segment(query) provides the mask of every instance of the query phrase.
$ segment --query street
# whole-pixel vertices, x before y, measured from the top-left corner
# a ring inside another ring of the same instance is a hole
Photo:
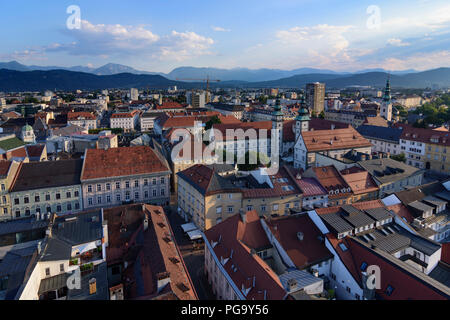
[[[199,299],[202,300],[214,300],[215,298],[204,274],[204,246],[202,243],[201,247],[195,250],[193,244],[184,234],[180,226],[186,223],[176,212],[173,208],[171,209],[166,208],[165,211],[167,215],[185,263],[193,283]]]

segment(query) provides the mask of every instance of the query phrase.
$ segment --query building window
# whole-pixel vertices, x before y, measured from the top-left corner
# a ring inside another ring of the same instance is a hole
[[[112,184],[108,183],[106,185],[106,190],[109,191],[111,190],[111,185]]]
[[[165,189],[162,189],[160,190],[161,196],[165,196]]]
[[[92,193],[92,189],[93,191],[92,186],[93,185],[88,185],[88,192],[91,193]]]
[[[66,198],[70,199],[71,197],[71,192],[67,192],[66,194]]]
[[[116,196],[116,201],[119,202],[121,201],[121,196],[122,195],[118,194]]]
[[[20,201],[19,198],[15,198],[17,199],[14,199],[14,203],[15,205],[19,205]]]
[[[97,192],[99,192],[103,189],[102,188],[100,184],[97,184]]]
[[[391,295],[394,290],[394,288],[390,285],[388,285],[385,292],[387,296],[391,296]]]
[[[70,211],[72,210],[72,204],[68,203],[70,204],[67,204],[67,210]]]
[[[144,186],[148,186],[148,179],[144,179]]]
[[[38,203],[40,202],[40,197],[41,196],[37,195],[35,197],[35,202]]]
[[[157,184],[157,181],[155,177],[152,181],[152,184],[155,185]]]
[[[149,198],[149,193],[150,192],[146,191],[144,193],[144,198],[147,199]]]
[[[88,200],[88,205],[91,206],[93,205],[93,200],[94,199],[90,198]]]
[[[119,190],[120,188],[120,182],[116,182],[116,189]]]
[[[222,212],[222,207],[217,207],[216,209],[216,213],[219,214],[223,213]]]
[[[126,181],[125,186],[126,189],[129,189],[130,187],[130,182],[128,181]]]
[[[80,205],[77,201],[75,204],[75,210],[79,210],[80,209]]]
[[[139,200],[139,192],[135,192],[135,200]]]
[[[25,216],[30,216],[31,214],[31,212],[29,208],[26,208],[25,212]]]
[[[357,294],[355,294],[355,298],[356,300],[360,300],[360,296]]]
[[[134,184],[135,188],[138,188],[139,186],[139,181],[137,180],[136,179]]]
[[[61,194],[59,193],[56,194],[56,199],[59,200],[61,199]]]
[[[27,196],[25,197],[24,198],[24,203],[27,204],[29,203],[29,197]]]
[[[266,207],[264,204],[262,207],[261,205],[261,210],[262,212],[266,212]]]
[[[228,209],[228,213],[233,213],[234,209],[234,207],[233,206],[229,206]]]
[[[250,205],[247,206],[247,211],[252,211],[253,209],[254,208]]]
[[[75,191],[74,194],[75,197],[79,197],[79,191]]]
[[[127,191],[125,196],[125,200],[128,201],[130,200],[130,192]]]
[[[107,203],[111,203],[111,196],[109,195],[106,196],[106,201]]]
[[[50,268],[46,268],[45,271],[47,277],[50,276]]]
[[[347,292],[350,293],[351,293],[351,288],[347,286],[346,289]]]
[[[57,212],[61,212],[62,210],[62,206],[61,205],[57,205]]]
[[[157,195],[157,190],[153,190],[153,197],[156,197]]]
[[[161,177],[161,184],[165,184],[165,177]]]
[[[60,264],[60,272],[64,272],[64,264]]]
[[[278,211],[279,207],[278,204],[274,204],[276,205],[273,205],[273,211]]]

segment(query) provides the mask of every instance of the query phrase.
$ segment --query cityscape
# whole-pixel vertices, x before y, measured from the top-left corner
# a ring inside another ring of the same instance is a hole
[[[0,22],[3,45],[0,54],[0,300],[113,300],[184,301],[179,315],[204,315],[216,318],[219,312],[254,316],[270,314],[270,301],[285,300],[287,306],[297,301],[450,300],[450,8],[444,0],[370,4],[344,4],[333,12],[336,1],[325,1],[316,9],[309,1],[252,2],[241,4],[241,11],[232,19],[230,4],[193,1],[189,9],[179,1],[151,1],[125,11],[124,2],[106,8],[106,1],[53,4],[45,0],[23,9],[28,15],[46,13],[52,16],[34,28],[34,17],[19,27],[15,17]],[[248,305],[228,305],[222,310],[184,303],[197,301],[247,301]],[[271,10],[274,18],[252,25],[237,19],[244,16],[263,21]],[[1,3],[2,12],[13,12],[20,4]],[[336,19],[338,12],[357,17]]]

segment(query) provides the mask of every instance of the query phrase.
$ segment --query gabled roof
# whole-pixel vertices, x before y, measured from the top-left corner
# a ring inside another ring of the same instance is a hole
[[[225,192],[241,192],[240,189],[235,186],[228,180],[219,175],[213,168],[203,165],[195,165],[187,169],[178,173],[177,172],[178,176],[190,184],[198,191],[203,195],[207,196],[218,193]]]
[[[112,177],[117,177],[156,173],[165,173],[171,171],[151,147],[143,146],[131,147],[113,148],[107,150],[95,149],[90,149],[86,150],[83,169],[81,179],[82,181]]]
[[[246,223],[242,220],[239,213],[218,224],[205,232],[205,235],[219,261],[222,259],[229,259],[223,264],[223,267],[238,289],[243,293],[247,300],[284,300],[287,294],[275,272],[254,252],[259,248],[271,247],[270,243],[261,225],[260,219],[256,211],[252,211],[245,214],[246,218]],[[246,295],[241,291],[250,289]]]
[[[398,128],[369,125],[363,125],[359,127],[358,126],[357,130],[360,134],[366,138],[380,140],[388,141],[394,143],[399,144],[401,133],[402,135],[402,130]]]
[[[333,256],[326,247],[324,243],[320,238],[322,234],[311,219],[305,214],[278,218],[266,221],[269,227],[271,232],[275,237],[299,270],[303,270],[321,262],[332,258]],[[299,241],[298,234],[300,231],[303,236],[303,240]]]
[[[39,162],[21,163],[17,174],[11,186],[10,191],[15,192],[30,190],[49,188],[55,188],[65,186],[80,185],[80,176],[83,163],[83,160],[78,159],[76,160],[67,160],[53,161]]]
[[[309,153],[310,152],[331,150],[348,149],[362,147],[370,147],[373,145],[358,133],[353,127],[343,129],[327,130],[317,130],[302,132],[302,137],[305,145]]]

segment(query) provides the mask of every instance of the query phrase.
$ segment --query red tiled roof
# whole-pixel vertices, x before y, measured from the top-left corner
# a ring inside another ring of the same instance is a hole
[[[448,132],[436,130],[419,128],[412,127],[411,125],[403,124],[398,124],[398,123],[394,125],[399,128],[399,127],[403,128],[402,134],[399,139],[416,141],[431,144],[435,144],[445,146],[450,146],[450,135]],[[436,139],[437,142],[430,141]]]
[[[164,101],[162,105],[156,105],[156,109],[158,110],[169,109],[182,109],[186,107],[177,102],[168,101]]]
[[[337,170],[334,166],[325,166],[323,167],[316,167],[312,168],[318,181],[327,191],[327,192],[332,191],[338,190],[340,191],[338,195],[330,195],[329,198],[339,198],[348,196],[352,193],[350,192],[341,193],[341,189],[345,188],[346,189],[350,187],[345,180],[341,176]]]
[[[46,146],[45,144],[39,144],[37,145],[27,145],[26,148],[28,156],[29,157],[41,157],[44,150]]]
[[[389,210],[392,210],[395,214],[402,218],[405,218],[408,223],[412,223],[413,222],[415,218],[414,217],[411,213],[406,206],[401,203],[399,204],[389,206],[385,207]]]
[[[449,299],[442,293],[434,289],[419,278],[406,270],[394,264],[375,251],[371,249],[351,238],[346,241],[347,251],[353,260],[345,259],[345,264],[347,268],[351,265],[355,268],[350,268],[353,276],[361,283],[360,267],[364,262],[370,265],[375,265],[379,267],[381,272],[381,289],[377,289],[376,292],[383,300],[407,300],[411,299],[418,300],[445,300]],[[393,289],[391,295],[386,295],[386,290],[390,285]]]
[[[6,161],[2,160],[1,162],[0,160],[0,176],[2,177],[6,177],[8,173],[12,163],[12,161]]]
[[[69,112],[67,115],[67,116],[68,121],[79,120],[77,119],[84,118],[88,120],[96,120],[96,118],[92,113],[86,112]]]
[[[262,247],[271,246],[263,229],[258,215],[256,211],[251,211],[246,214],[246,223],[243,222],[239,214],[233,216],[221,223],[206,231],[205,234],[209,242],[219,242],[213,249],[218,259],[225,259],[230,258],[223,267],[240,291],[244,287],[250,290],[246,297],[247,300],[262,300],[265,298],[268,300],[284,300],[287,294],[282,285],[278,277],[270,267],[257,255],[252,253],[252,249],[257,249]],[[232,270],[234,266],[236,271]]]
[[[111,115],[111,118],[132,118],[139,112],[138,110],[134,110],[134,111],[126,113],[116,113]]]
[[[319,118],[312,118],[309,123],[309,128],[315,130],[331,130],[333,125],[335,129],[340,129],[349,128],[351,124],[348,124],[340,122],[327,120]]]
[[[169,168],[165,164],[150,147],[144,146],[139,146],[133,147],[112,148],[107,150],[95,149],[88,149],[86,152],[81,180],[99,179],[101,178],[127,176],[163,172],[168,172]]]
[[[286,167],[281,167],[275,175],[271,175],[270,179],[274,188],[264,188],[244,189],[242,190],[243,194],[243,198],[262,198],[279,197],[293,195],[297,194],[301,194],[301,191],[296,184],[287,171]],[[283,187],[287,187],[290,186],[292,190],[283,189]],[[286,179],[284,180],[278,180],[280,179]]]
[[[262,134],[260,130],[267,130],[267,138],[271,138],[272,121],[260,121],[258,122],[243,122],[231,124],[217,124],[213,125],[213,129],[219,130],[222,134],[225,141],[234,139],[235,140],[237,139],[236,136],[231,136],[227,135],[227,130],[232,129],[230,130],[235,130],[240,129],[244,130],[244,134],[248,129],[255,129],[258,137]]]
[[[384,207],[383,201],[379,200],[370,200],[372,201],[357,202],[350,205],[352,206],[359,210],[364,210],[377,208]],[[319,215],[339,212],[341,207],[339,206],[333,206],[335,207],[331,207],[321,208],[315,209],[316,211]]]
[[[362,194],[376,191],[379,189],[368,172],[366,170],[354,167],[349,169],[345,169],[340,172],[343,178],[350,187],[354,194]]]
[[[130,279],[124,283],[126,299],[158,299],[169,294],[181,300],[198,300],[197,295],[177,245],[172,230],[162,207],[141,204],[118,207],[104,210],[105,218],[108,222],[109,244],[107,248],[107,254],[108,266],[127,261],[131,262],[130,266],[123,273],[123,279]],[[170,282],[161,292],[157,292],[157,277],[162,274],[169,274]],[[144,220],[147,215],[149,223],[147,231],[144,230]],[[136,275],[135,263],[140,265],[140,275]],[[180,285],[184,286],[186,290],[182,290]],[[138,243],[137,238],[142,238]]]
[[[373,145],[370,142],[359,134],[353,127],[350,127],[345,129],[325,130],[316,130],[304,132],[302,134],[303,140],[307,148],[308,152],[313,152],[317,151],[328,150],[349,149],[361,147],[369,147]]]
[[[294,216],[283,217],[266,221],[272,233],[287,253],[298,269],[302,270],[333,257],[323,242],[319,238],[322,234],[308,215]],[[300,231],[304,237],[302,241],[299,240],[297,235]]]

